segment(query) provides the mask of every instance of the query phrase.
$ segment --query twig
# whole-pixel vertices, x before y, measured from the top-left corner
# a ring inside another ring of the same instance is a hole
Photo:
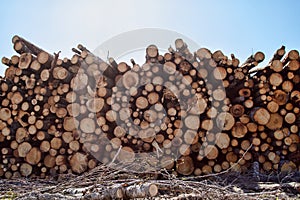
[[[110,163],[109,162],[108,167],[112,165],[117,158],[121,151],[122,147],[122,146],[121,144],[117,152]]]

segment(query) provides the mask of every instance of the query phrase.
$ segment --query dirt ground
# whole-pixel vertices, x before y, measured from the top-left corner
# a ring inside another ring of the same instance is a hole
[[[158,194],[154,197],[145,196],[139,199],[244,199],[300,199],[300,172],[284,174],[274,174],[264,175],[260,174],[255,176],[252,173],[244,174],[233,172],[222,173],[217,175],[210,175],[198,177],[175,177],[165,171],[146,174],[140,174],[134,173],[130,174],[117,170],[109,169],[103,166],[99,166],[93,170],[82,175],[78,176],[68,174],[46,179],[35,179],[23,178],[7,180],[5,179],[0,179],[0,200],[7,199],[37,199],[41,200],[56,199],[110,199],[109,193],[117,186],[126,187],[133,185],[142,185],[148,183],[156,184],[158,188]]]

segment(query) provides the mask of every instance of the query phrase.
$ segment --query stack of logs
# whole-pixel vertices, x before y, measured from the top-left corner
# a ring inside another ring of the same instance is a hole
[[[300,113],[300,81],[299,54],[297,50],[292,50],[286,54],[284,45],[278,49],[266,68],[253,70],[265,57],[262,52],[258,52],[248,58],[242,65],[235,56],[227,57],[220,50],[213,52],[203,47],[193,53],[189,51],[186,44],[180,39],[175,40],[175,50],[171,46],[168,53],[160,55],[155,45],[148,46],[146,50],[146,62],[141,67],[132,59],[130,65],[124,62],[117,63],[112,57],[106,62],[96,56],[82,45],[78,45],[77,49],[73,48],[74,54],[72,58],[59,59],[59,53],[50,54],[18,36],[12,38],[15,51],[20,55],[14,55],[10,58],[3,58],[2,63],[8,66],[5,72],[5,77],[0,79],[0,177],[10,178],[23,176],[28,177],[45,177],[65,173],[82,173],[96,167],[99,163],[112,164],[134,163],[146,153],[151,155],[150,163],[151,167],[162,167],[177,175],[199,175],[220,172],[229,169],[237,171],[246,171],[256,160],[260,165],[260,172],[300,170],[299,141]]]

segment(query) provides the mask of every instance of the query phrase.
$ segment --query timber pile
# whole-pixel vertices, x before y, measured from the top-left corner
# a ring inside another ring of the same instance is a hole
[[[53,55],[39,48],[18,36],[12,38],[15,51],[20,55],[14,55],[10,58],[3,58],[2,63],[8,66],[5,73],[5,77],[0,80],[1,95],[0,116],[0,177],[8,178],[24,176],[29,177],[44,177],[67,173],[79,174],[94,168],[100,163],[114,163],[118,164],[138,162],[136,155],[152,154],[149,167],[162,167],[171,171],[175,175],[197,175],[215,173],[227,170],[245,171],[257,160],[261,172],[298,170],[300,166],[299,145],[300,108],[300,81],[299,54],[297,50],[292,50],[285,55],[285,46],[278,49],[267,66],[259,70],[250,70],[264,60],[264,54],[260,51],[251,56],[243,64],[232,54],[229,58],[220,51],[213,52],[203,47],[193,53],[189,51],[186,44],[180,39],[175,41],[175,49],[170,47],[168,53],[160,55],[156,46],[150,45],[146,51],[146,63],[140,67],[133,59],[130,65],[124,62],[117,63],[112,57],[106,62],[96,56],[82,45],[72,49],[74,53],[72,58],[59,59],[59,53]]]

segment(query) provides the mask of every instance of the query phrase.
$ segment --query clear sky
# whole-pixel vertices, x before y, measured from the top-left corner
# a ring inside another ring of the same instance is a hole
[[[147,1],[141,0],[56,0],[40,1],[28,0],[24,1],[10,0],[2,0],[1,4],[0,21],[0,56],[10,57],[15,54],[12,47],[11,38],[17,34],[36,44],[40,47],[52,53],[61,50],[63,58],[72,56],[71,48],[81,43],[93,50],[101,43],[120,33],[141,28],[162,28],[178,32],[192,39],[202,47],[206,47],[214,51],[220,49],[226,54],[234,53],[242,62],[254,51],[263,51],[266,55],[266,60],[270,59],[276,49],[282,45],[286,46],[287,50],[294,49],[300,50],[300,0],[223,0],[199,1],[151,0]],[[0,73],[2,76],[6,67],[1,64]]]

